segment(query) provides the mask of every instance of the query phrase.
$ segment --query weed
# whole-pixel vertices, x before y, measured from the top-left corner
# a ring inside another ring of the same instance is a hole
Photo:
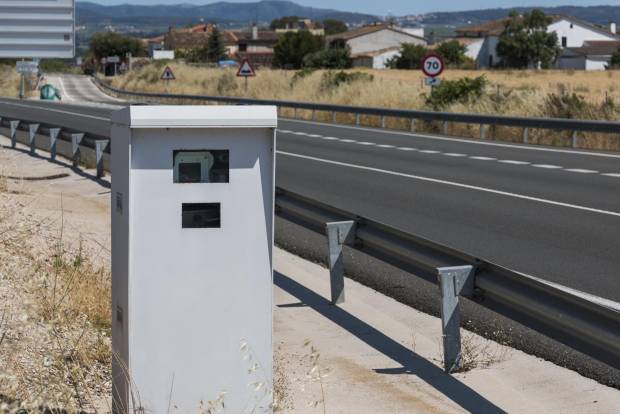
[[[371,82],[374,80],[374,76],[363,72],[353,72],[349,73],[344,71],[332,72],[334,71],[329,71],[324,73],[321,79],[321,90],[328,92],[332,92],[337,89],[342,85],[346,84],[350,84],[354,82]]]

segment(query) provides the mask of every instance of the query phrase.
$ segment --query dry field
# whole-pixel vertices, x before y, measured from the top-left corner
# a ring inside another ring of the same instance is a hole
[[[18,95],[19,87],[19,77],[14,68],[10,66],[4,66],[0,65],[0,96],[15,97]]]
[[[159,79],[164,67],[160,64],[151,64],[112,80],[113,86],[134,91],[235,96],[246,96],[254,98],[273,99],[406,109],[432,109],[425,101],[431,89],[425,85],[420,71],[385,70],[357,70],[373,77],[336,85],[326,82],[326,71],[319,71],[300,77],[294,71],[260,70],[255,78],[249,79],[247,92],[243,80],[235,77],[235,69],[208,69],[172,62],[172,68],[178,80],[165,83]],[[620,120],[620,71],[595,72],[573,71],[477,71],[447,70],[442,77],[447,80],[485,75],[488,85],[482,97],[465,102],[457,102],[442,109],[446,111],[517,116],[548,117],[565,117],[604,120]],[[607,136],[603,134],[578,134],[578,147],[620,151],[620,136]],[[571,131],[554,132],[533,130],[529,137],[531,143],[562,146],[570,145]],[[515,128],[496,127],[487,132],[487,137],[517,142],[521,140],[521,131]],[[453,124],[449,134],[467,137],[479,137],[479,125]],[[407,130],[409,124],[406,120],[388,119],[387,127]],[[431,123],[420,123],[418,130],[422,132],[439,132],[441,126]],[[376,126],[380,120],[372,117],[362,117],[362,124]],[[339,115],[339,122],[354,122],[353,116]],[[331,120],[330,114],[318,113],[317,120]],[[572,93],[584,99],[580,105],[571,100]],[[309,111],[300,111],[298,115],[307,118],[311,115]],[[291,116],[293,111],[285,112],[283,116]]]

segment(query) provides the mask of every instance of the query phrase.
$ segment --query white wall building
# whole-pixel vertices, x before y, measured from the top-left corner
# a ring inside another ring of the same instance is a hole
[[[497,54],[497,46],[499,39],[505,28],[507,18],[457,29],[457,39],[468,46],[467,55],[474,59],[478,68],[487,68],[492,67],[500,63],[501,59]],[[620,37],[616,33],[616,24],[611,24],[606,29],[570,16],[553,15],[552,22],[546,30],[550,33],[556,33],[558,40],[558,45],[565,50],[572,48],[581,48],[588,42],[611,42],[620,41]],[[579,65],[576,60],[572,60],[570,65],[577,65],[579,69],[602,68],[602,63],[595,63]],[[470,39],[479,39],[474,42]],[[566,61],[563,65],[569,65]]]
[[[403,43],[427,45],[426,39],[404,31],[398,28],[382,24],[376,25],[366,26],[346,32],[333,35],[327,37],[328,47],[342,47],[349,46],[355,65],[380,69],[387,68],[386,63],[388,59],[395,56]]]

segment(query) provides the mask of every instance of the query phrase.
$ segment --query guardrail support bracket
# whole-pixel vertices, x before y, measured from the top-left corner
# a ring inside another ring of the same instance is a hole
[[[530,128],[526,127],[524,128],[523,129],[523,138],[522,136],[523,143],[527,144],[529,141],[529,129]]]
[[[104,171],[104,167],[103,156],[105,150],[109,144],[110,140],[95,140],[96,154],[96,170],[97,178],[101,178],[105,175]]]
[[[326,223],[326,230],[328,241],[330,278],[331,294],[331,301],[333,305],[344,303],[345,299],[344,282],[344,266],[342,249],[344,244],[349,244],[354,242],[355,238],[355,221],[344,221],[342,222],[336,222]]]
[[[415,133],[416,131],[416,119],[411,119],[410,130],[411,132]]]
[[[359,126],[361,122],[361,121],[360,117],[361,118],[359,113],[355,115],[355,125],[358,126]]]
[[[573,131],[572,133],[571,140],[571,144],[572,148],[577,148],[578,132],[579,131]]]
[[[441,308],[442,330],[444,354],[444,368],[445,372],[450,373],[457,371],[462,365],[460,326],[459,296],[472,296],[474,292],[474,267],[470,265],[465,266],[437,268],[441,295]]]
[[[17,139],[17,132],[20,122],[21,121],[16,120],[12,120],[14,121],[10,121],[10,129],[11,147],[14,148],[16,147]]]
[[[485,139],[486,137],[486,125],[484,124],[480,124],[480,139]]]
[[[35,141],[36,135],[40,126],[40,124],[29,124],[29,140],[30,152],[31,154],[35,154],[36,150],[36,145]]]
[[[50,158],[53,162],[56,158],[57,150],[57,139],[60,134],[61,130],[60,128],[50,128],[49,130],[50,146]]]
[[[71,134],[72,144],[72,155],[73,167],[76,168],[79,166],[80,158],[81,154],[80,153],[80,145],[84,135],[83,133],[73,133],[75,134]]]

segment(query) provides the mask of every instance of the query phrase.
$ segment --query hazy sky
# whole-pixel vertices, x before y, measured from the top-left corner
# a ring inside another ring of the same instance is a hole
[[[380,1],[372,0],[292,0],[302,5],[320,8],[329,8],[341,10],[363,12],[383,16],[390,13],[396,15],[414,14],[438,11],[455,11],[488,8],[524,6],[546,6],[569,5],[582,6],[608,4],[617,6],[620,0],[535,0],[531,1],[505,0],[470,0],[466,2],[459,0],[423,1],[419,0],[384,0]],[[161,4],[189,3],[202,4],[214,3],[216,1],[193,0],[87,0],[103,4],[148,4],[152,5]],[[247,2],[256,0],[224,0],[231,2]]]

